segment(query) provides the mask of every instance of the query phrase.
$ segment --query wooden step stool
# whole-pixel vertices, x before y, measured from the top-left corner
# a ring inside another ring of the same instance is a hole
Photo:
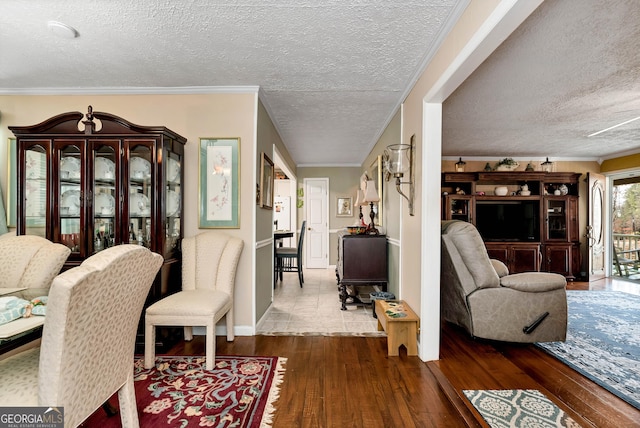
[[[419,318],[404,301],[393,301],[375,300],[375,311],[378,322],[378,331],[385,331],[387,334],[388,356],[399,356],[399,346],[404,345],[407,350],[407,355],[418,355],[417,348],[417,335],[419,327]]]

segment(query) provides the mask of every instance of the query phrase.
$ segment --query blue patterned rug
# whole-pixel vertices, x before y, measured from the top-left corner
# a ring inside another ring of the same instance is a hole
[[[581,291],[567,290],[569,322],[566,342],[537,343],[536,345],[633,406],[640,409],[640,296],[615,291]]]
[[[535,390],[463,390],[464,394],[491,428],[557,428],[564,427],[569,428],[580,427],[577,423],[539,391]]]

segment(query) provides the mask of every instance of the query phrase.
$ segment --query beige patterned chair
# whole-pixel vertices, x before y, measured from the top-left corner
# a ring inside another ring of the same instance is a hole
[[[145,368],[152,368],[155,362],[155,326],[184,326],[185,341],[193,338],[192,326],[204,326],[206,330],[206,370],[212,370],[215,362],[215,327],[217,322],[226,315],[227,341],[234,341],[233,300],[237,265],[244,245],[242,240],[218,231],[208,231],[182,240],[182,290],[164,298],[148,307],[145,316]]]
[[[162,263],[162,257],[140,246],[127,244],[108,248],[87,259],[79,266],[62,273],[55,278],[51,287],[41,346],[10,357],[0,362],[0,406],[37,406],[64,407],[66,427],[75,427],[81,423],[117,391],[119,398],[121,418],[123,427],[138,427],[138,422],[133,377],[135,336],[143,305],[151,285]]]
[[[54,278],[60,271],[70,253],[70,249],[62,244],[54,243],[42,237],[31,235],[24,235],[4,234],[0,240],[0,288],[27,288],[21,297],[27,300],[46,294]]]
[[[454,221],[442,221],[441,230],[442,257],[441,262],[441,314],[445,320],[463,327],[474,337],[503,341],[529,343],[534,342],[564,341],[566,337],[567,320],[566,280],[562,275],[551,273],[536,272],[509,274],[507,267],[500,261],[490,259],[483,241],[475,226],[468,222]]]

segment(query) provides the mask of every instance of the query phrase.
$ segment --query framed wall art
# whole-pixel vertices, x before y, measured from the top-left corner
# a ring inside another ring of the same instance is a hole
[[[240,184],[240,164],[239,160],[240,150],[240,138],[201,138],[199,150],[199,228],[240,228],[240,200],[239,196]]]
[[[260,173],[260,207],[267,209],[273,209],[273,197],[274,175],[274,162],[263,152],[261,152]]]
[[[337,197],[337,208],[336,217],[351,217],[353,214],[353,206],[352,197]]]

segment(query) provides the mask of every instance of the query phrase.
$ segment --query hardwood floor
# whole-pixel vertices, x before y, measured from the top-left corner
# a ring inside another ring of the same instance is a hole
[[[225,337],[217,337],[217,353],[229,355],[275,355],[288,358],[279,400],[275,404],[274,427],[478,427],[487,426],[462,395],[462,389],[528,388],[540,390],[584,427],[640,427],[640,410],[636,409],[532,345],[509,344],[471,339],[463,330],[445,323],[441,335],[441,358],[437,361],[424,363],[417,357],[408,357],[403,347],[399,357],[387,357],[386,338],[330,336],[266,336],[236,337],[235,342],[227,342]],[[204,355],[204,339],[197,336],[191,343],[182,342],[169,351],[168,355]],[[570,283],[569,289],[589,289],[589,283]],[[613,285],[605,283],[598,285],[591,284],[591,289],[612,289]]]

